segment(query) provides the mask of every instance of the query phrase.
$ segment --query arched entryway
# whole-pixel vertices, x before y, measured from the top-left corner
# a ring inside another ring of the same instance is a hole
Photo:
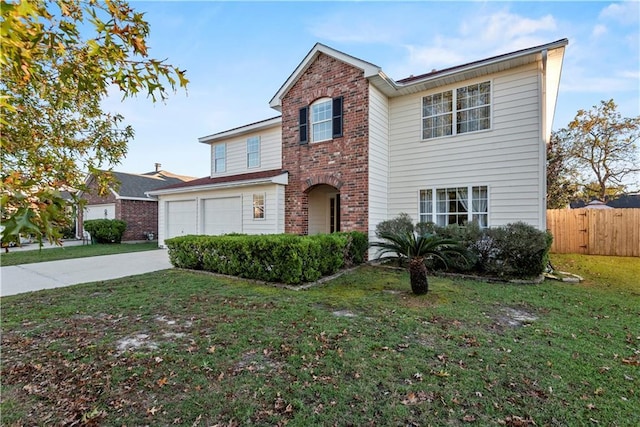
[[[308,200],[308,234],[332,233],[340,231],[340,193],[337,188],[326,184],[320,184],[313,186],[307,190]]]

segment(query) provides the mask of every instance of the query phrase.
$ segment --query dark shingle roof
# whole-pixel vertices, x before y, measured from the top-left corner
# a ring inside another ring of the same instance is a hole
[[[202,186],[225,183],[245,181],[257,179],[272,178],[277,176],[286,172],[286,170],[280,169],[274,169],[276,170],[271,170],[227,176],[211,178],[212,177],[205,177],[189,181],[172,184],[161,188],[162,190],[169,189],[193,187]]]
[[[164,187],[185,182],[188,177],[177,178],[171,174],[164,175],[161,171],[153,175],[149,174],[133,174],[116,171],[112,172],[116,179],[120,183],[119,187],[114,188],[114,191],[121,197],[147,198],[145,192],[155,190]]]

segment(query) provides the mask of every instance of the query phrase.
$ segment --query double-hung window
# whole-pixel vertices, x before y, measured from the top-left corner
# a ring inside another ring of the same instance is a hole
[[[247,168],[254,168],[260,166],[260,136],[255,136],[247,139],[246,143],[247,161]]]
[[[299,143],[303,145],[312,142],[319,142],[341,137],[343,136],[343,96],[333,98],[322,98],[314,102],[310,105],[304,107],[299,110]]]
[[[226,172],[226,144],[219,144],[214,147],[214,169],[215,173]]]
[[[488,81],[422,97],[422,139],[428,139],[489,129],[491,125],[491,82]]]
[[[419,199],[419,217],[421,222],[432,222],[440,226],[456,224],[462,226],[472,221],[476,221],[480,227],[485,228],[488,226],[488,195],[486,186],[472,186],[470,187],[457,187],[420,190]]]
[[[253,219],[265,219],[265,194],[253,194]]]
[[[311,105],[311,130],[312,142],[322,141],[332,139],[332,102],[331,98],[326,100],[322,100]]]

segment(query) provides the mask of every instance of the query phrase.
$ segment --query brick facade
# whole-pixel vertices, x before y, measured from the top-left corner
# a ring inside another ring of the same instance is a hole
[[[317,185],[326,184],[340,190],[340,231],[368,231],[368,148],[369,132],[368,125],[369,87],[362,70],[321,53],[291,88],[282,100],[282,165],[289,173],[289,182],[285,191],[285,233],[308,234],[308,193]],[[324,97],[333,98],[343,96],[343,136],[322,142],[300,145],[298,126],[299,110]]]
[[[153,233],[157,239],[158,233],[158,203],[155,201],[129,200],[118,200],[116,204],[116,218],[124,221],[128,224],[123,237],[123,241],[129,241],[142,240],[146,239],[146,233]]]
[[[158,233],[158,205],[156,200],[139,200],[117,199],[113,192],[109,191],[107,195],[103,197],[97,195],[96,185],[92,182],[89,185],[90,191],[83,194],[83,198],[87,201],[86,205],[109,204],[115,204],[115,219],[123,220],[128,225],[121,241],[138,241],[147,239],[145,233],[153,233],[157,239]],[[79,230],[82,230],[83,218],[83,212],[78,212],[78,220],[80,225]]]

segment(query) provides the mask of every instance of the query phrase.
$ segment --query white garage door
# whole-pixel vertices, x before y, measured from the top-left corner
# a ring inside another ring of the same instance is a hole
[[[227,198],[203,199],[203,229],[202,234],[211,235],[218,235],[236,232],[242,232],[242,206],[241,197],[225,197]]]
[[[115,204],[100,204],[98,205],[92,205],[86,206],[84,211],[83,218],[84,220],[105,219],[115,219]]]
[[[188,200],[184,201],[173,201],[167,202],[166,209],[166,224],[167,232],[166,239],[183,235],[196,234],[196,204],[195,200]]]

